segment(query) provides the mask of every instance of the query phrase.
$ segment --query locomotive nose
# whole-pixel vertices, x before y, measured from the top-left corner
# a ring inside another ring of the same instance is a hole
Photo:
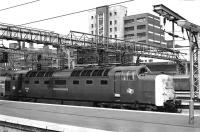
[[[164,91],[163,90],[164,96],[164,101],[171,100],[175,99],[174,98],[175,92],[174,90],[173,79],[169,77],[168,78],[161,80],[163,81],[163,85]]]
[[[156,99],[156,105],[159,106],[163,106],[164,102],[168,101],[169,100],[173,100],[175,97],[174,86],[172,77],[168,75],[158,75],[156,78],[155,83]]]

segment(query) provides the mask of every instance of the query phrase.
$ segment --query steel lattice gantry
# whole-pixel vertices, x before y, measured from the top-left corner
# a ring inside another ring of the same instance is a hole
[[[188,35],[190,43],[190,54],[191,66],[190,66],[192,79],[191,82],[194,82],[192,84],[194,89],[192,91],[194,90],[194,93],[192,93],[193,97],[191,98],[196,99],[200,98],[199,87],[200,86],[199,81],[200,77],[198,76],[200,76],[199,71],[200,73],[200,59],[199,61],[200,55],[200,51],[199,47],[200,45],[197,38],[198,38],[198,33],[196,33],[188,31],[189,32]]]
[[[186,20],[180,20],[176,22],[178,23],[177,24],[182,27],[186,29],[189,41],[190,47],[190,107],[189,118],[189,122],[190,124],[194,124],[194,101],[196,101],[200,100],[200,59],[199,61],[200,55],[200,47],[199,38],[200,30],[200,26],[197,25],[190,22]]]
[[[96,49],[102,49],[108,51],[119,51],[124,52],[128,54],[137,55],[135,56],[140,55],[141,57],[145,57],[161,59],[175,61],[180,61],[181,55],[182,54],[178,51],[173,50],[157,46],[154,46],[142,43],[136,42],[125,41],[123,40],[111,38],[95,35],[93,35],[85,33],[75,31],[71,31],[69,35],[70,41],[70,47],[74,47]]]
[[[114,52],[118,51],[133,55],[144,57],[154,58],[167,60],[176,61],[180,61],[181,56],[180,52],[173,50],[156,46],[149,45],[141,43],[136,42],[132,42],[116,39],[111,39],[111,38],[94,35],[89,34],[80,32],[72,31],[67,35],[63,35],[49,31],[36,29],[6,24],[0,24],[0,39],[12,40],[25,42],[49,45],[62,49],[61,51],[71,48],[84,48],[101,49]]]
[[[37,63],[38,63],[38,59],[37,59],[39,54],[46,54],[44,55],[48,54],[48,56],[52,58],[56,56],[52,53],[48,53],[41,51],[35,51],[23,49],[21,50],[16,50],[10,49],[3,47],[5,48],[0,48],[0,52],[7,52],[9,54],[8,58],[8,62],[6,63],[2,63],[0,66],[2,68],[5,70],[13,69],[13,70],[25,68],[26,69],[34,69]]]

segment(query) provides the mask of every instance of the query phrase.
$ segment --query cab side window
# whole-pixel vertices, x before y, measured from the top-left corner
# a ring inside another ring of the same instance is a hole
[[[148,73],[148,69],[146,68],[141,68],[138,74],[138,75]]]

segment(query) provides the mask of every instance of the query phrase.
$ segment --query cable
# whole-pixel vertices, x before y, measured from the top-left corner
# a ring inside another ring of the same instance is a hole
[[[33,1],[21,4],[9,7],[8,8],[0,9],[0,11],[8,10],[9,9],[21,6],[29,4],[40,1],[41,0],[36,0],[34,1]]]
[[[79,11],[66,14],[56,16],[47,18],[34,21],[25,23],[23,24],[22,24],[16,26],[21,26],[31,24],[40,22],[49,20],[58,18],[66,16],[80,13],[92,10],[97,9],[95,8],[90,8],[92,9],[88,9]],[[108,5],[109,6],[117,5],[120,4],[130,2],[135,0],[127,0],[129,1],[125,1],[121,2]]]

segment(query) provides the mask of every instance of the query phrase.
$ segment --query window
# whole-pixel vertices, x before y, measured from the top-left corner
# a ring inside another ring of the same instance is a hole
[[[110,21],[110,25],[112,25],[112,21]]]
[[[33,83],[38,84],[39,84],[39,81],[38,80]]]
[[[138,24],[137,29],[141,30],[142,29],[146,29],[146,25],[139,25]]]
[[[93,35],[93,31],[91,31],[92,36]]]
[[[110,38],[112,38],[112,35],[110,35]]]
[[[130,39],[134,37],[134,34],[126,34],[128,35],[124,35],[125,40],[126,39]]]
[[[134,31],[134,26],[130,27],[125,27],[125,31]]]
[[[115,35],[115,38],[117,38],[117,35]]]
[[[94,82],[91,80],[86,80],[86,84],[92,84]]]
[[[145,22],[146,20],[146,18],[144,17],[140,18],[137,18],[137,22]]]
[[[55,85],[66,85],[66,80],[55,80]]]
[[[117,31],[117,27],[114,27],[115,31]]]
[[[144,32],[140,33],[137,33],[137,36],[140,37],[145,37],[146,35],[146,33]]]
[[[146,68],[141,68],[138,74],[141,74],[148,73],[148,69]],[[147,60],[144,61],[147,62]]]
[[[110,16],[112,16],[112,13],[110,11]]]
[[[103,85],[107,85],[108,83],[108,81],[106,80],[101,80],[101,84]]]
[[[112,28],[110,28],[110,32],[112,32]]]
[[[91,20],[92,19],[95,17],[91,16]]]
[[[44,81],[44,84],[49,84],[49,81]]]
[[[125,20],[125,22],[123,23],[127,24],[134,23],[134,19],[128,19],[130,20]]]
[[[91,24],[91,28],[93,28],[93,26],[95,25]]]
[[[114,15],[117,15],[117,12],[114,12]]]
[[[146,40],[142,40],[140,41],[137,42],[146,43]]]
[[[79,84],[79,81],[77,80],[73,80],[73,84]]]
[[[117,24],[117,20],[114,20],[114,24],[116,25]]]

